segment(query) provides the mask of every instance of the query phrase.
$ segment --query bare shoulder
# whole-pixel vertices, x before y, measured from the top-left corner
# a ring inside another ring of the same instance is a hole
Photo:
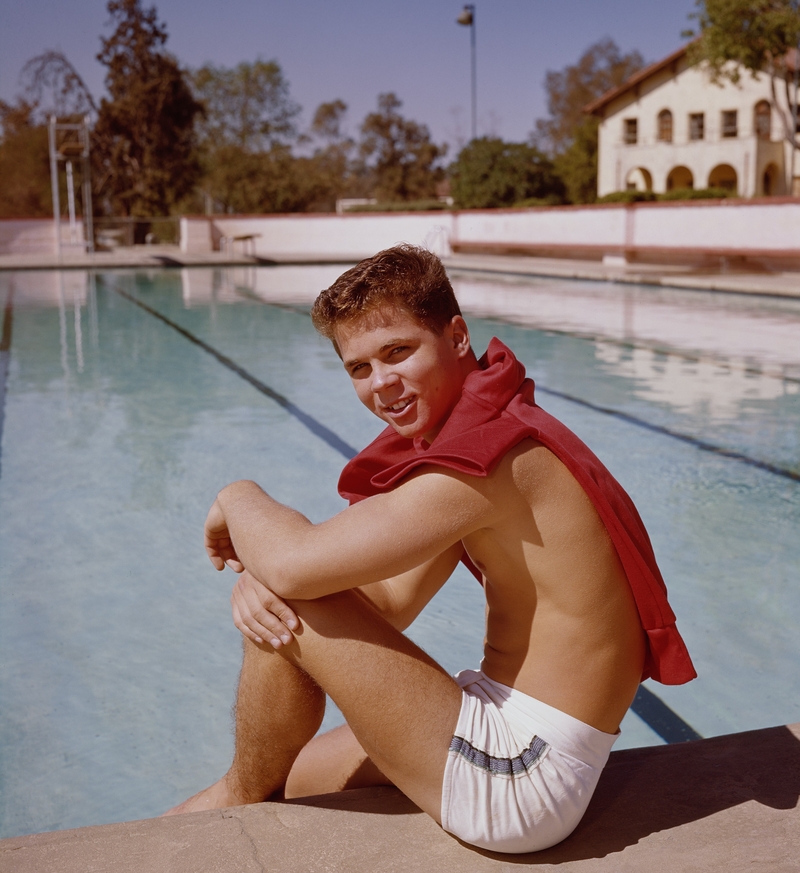
[[[583,489],[561,460],[549,449],[533,438],[527,438],[515,446],[504,456],[487,481],[487,495],[494,503],[505,504],[516,496],[531,507],[542,507],[554,501],[563,504],[591,504]]]
[[[616,564],[615,553],[608,533],[591,500],[566,466],[552,451],[534,439],[526,439],[509,451],[494,470],[484,486],[485,495],[496,512],[491,525],[495,538],[512,539],[538,543],[544,548],[536,551],[568,563],[576,559],[578,552],[585,550],[596,556],[603,555],[604,561]],[[528,553],[529,562],[539,559]]]

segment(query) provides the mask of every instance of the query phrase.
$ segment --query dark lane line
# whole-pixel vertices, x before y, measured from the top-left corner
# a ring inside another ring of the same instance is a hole
[[[115,292],[158,319],[201,348],[229,369],[247,381],[263,394],[277,402],[300,421],[313,433],[349,460],[356,454],[356,450],[349,446],[334,433],[225,356],[173,321],[116,286],[111,286]],[[668,743],[681,742],[702,737],[647,688],[640,686],[631,708],[652,730]]]
[[[640,685],[634,700],[630,708],[656,733],[667,743],[670,744],[702,739],[701,735],[697,732],[658,697],[644,685]]]
[[[689,444],[696,448],[738,461],[781,477],[800,482],[800,473],[795,471],[753,458],[736,451],[722,447],[644,420],[615,409],[601,406],[580,398],[552,389],[541,386],[537,382],[536,391],[577,404],[597,412],[617,418],[626,422]]]
[[[315,435],[348,460],[356,455],[357,451],[320,422],[297,406],[285,397],[261,381],[220,352],[215,349],[190,332],[127,292],[118,287],[111,285],[114,291],[164,323],[206,352],[228,369],[236,374],[253,386],[257,390],[277,403]]]
[[[7,378],[10,360],[10,352],[13,322],[13,301],[14,287],[12,279],[4,309],[2,332],[0,336],[0,476],[2,472],[2,441],[5,411],[5,402]]]

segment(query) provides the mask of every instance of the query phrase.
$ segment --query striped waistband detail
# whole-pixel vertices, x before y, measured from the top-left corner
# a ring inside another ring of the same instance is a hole
[[[449,751],[459,755],[467,760],[470,764],[495,776],[513,777],[527,772],[535,766],[549,745],[537,735],[533,737],[529,746],[518,755],[512,758],[494,756],[474,746],[466,739],[458,736],[454,736],[449,747]]]

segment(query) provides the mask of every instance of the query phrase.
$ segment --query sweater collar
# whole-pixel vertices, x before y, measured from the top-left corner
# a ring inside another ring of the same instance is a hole
[[[432,443],[428,443],[421,437],[414,439],[414,448],[419,455],[441,445],[449,439],[495,418],[502,412],[520,388],[525,378],[525,369],[507,346],[495,337],[491,339],[486,352],[479,360],[479,369],[473,371],[465,379],[461,397],[441,430]]]

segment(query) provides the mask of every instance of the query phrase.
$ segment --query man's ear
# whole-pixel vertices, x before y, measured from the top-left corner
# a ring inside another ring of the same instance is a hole
[[[452,319],[448,326],[453,345],[459,357],[465,357],[469,352],[471,347],[469,331],[466,322],[462,316],[456,315]]]

